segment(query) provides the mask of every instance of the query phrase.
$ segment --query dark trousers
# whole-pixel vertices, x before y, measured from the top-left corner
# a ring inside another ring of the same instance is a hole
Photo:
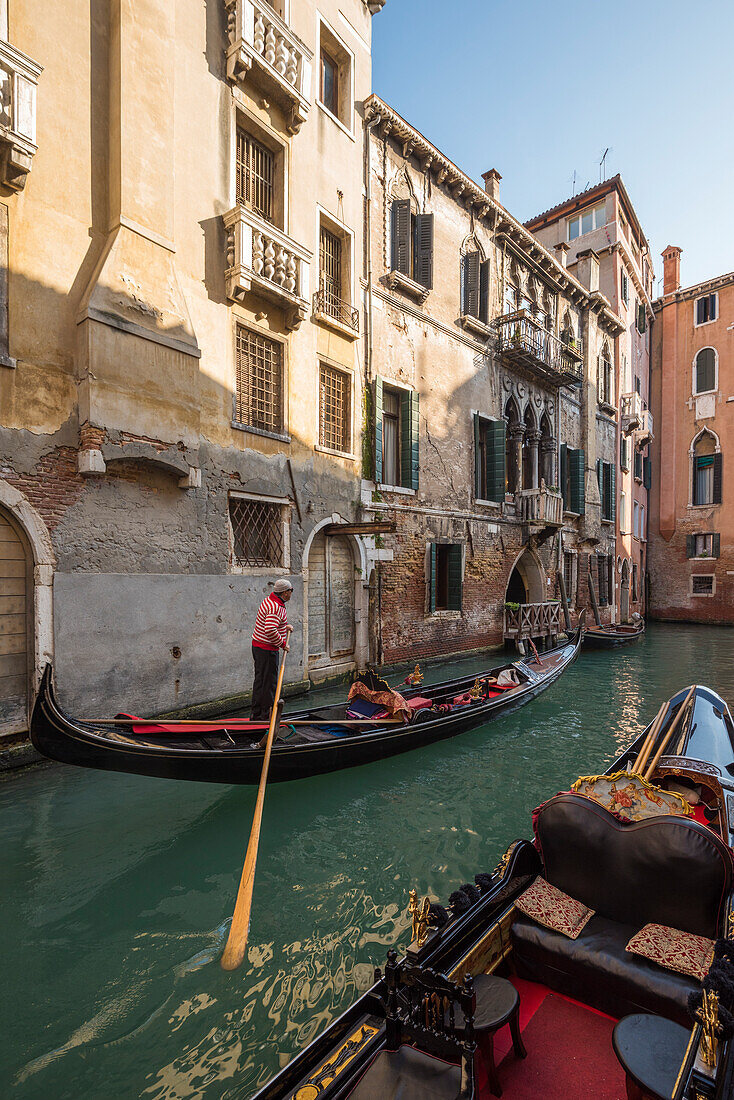
[[[254,679],[252,691],[251,714],[251,721],[269,721],[274,700],[277,682],[279,651],[267,650],[253,645],[252,650],[254,665]]]

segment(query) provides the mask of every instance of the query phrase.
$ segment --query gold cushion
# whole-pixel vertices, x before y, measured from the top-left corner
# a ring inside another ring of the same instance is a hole
[[[576,939],[594,912],[582,903],[574,899],[538,876],[533,883],[516,901],[515,905],[522,913],[539,923],[572,939]]]
[[[706,937],[695,935],[656,923],[648,923],[631,938],[626,947],[626,951],[645,957],[666,969],[674,971],[702,980],[707,974],[713,958],[714,941]]]

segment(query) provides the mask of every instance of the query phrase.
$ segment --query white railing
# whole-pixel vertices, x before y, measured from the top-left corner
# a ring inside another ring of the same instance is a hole
[[[519,513],[521,522],[546,526],[562,526],[563,518],[563,502],[561,494],[543,487],[531,489],[527,489],[516,492],[516,500],[519,504]]]
[[[2,159],[2,182],[14,189],[21,190],[31,166],[33,156],[37,150],[36,141],[36,94],[38,81],[42,68],[6,41],[0,41],[0,142],[5,147]]]
[[[312,53],[293,33],[284,21],[265,0],[230,0],[228,7],[228,29],[227,70],[229,79],[236,82],[251,79],[264,83],[268,91],[285,101],[290,111],[287,129],[296,134],[307,117],[310,106],[310,92],[312,68]]]
[[[620,399],[621,431],[626,434],[638,428],[640,424],[644,408],[644,404],[641,396],[637,391],[623,394]]]
[[[225,274],[227,295],[231,300],[242,301],[245,295],[252,290],[276,301],[287,309],[287,327],[296,329],[308,312],[309,280],[311,253],[287,235],[240,204],[222,217],[228,234],[227,245],[227,266]]]
[[[523,638],[550,637],[561,633],[561,610],[559,602],[550,602],[521,604],[516,608],[505,607],[504,624],[504,637],[509,638],[521,639]]]

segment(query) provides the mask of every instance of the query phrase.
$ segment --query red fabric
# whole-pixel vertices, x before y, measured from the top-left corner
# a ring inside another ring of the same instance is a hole
[[[414,711],[431,707],[433,705],[433,701],[429,699],[421,697],[415,697],[407,701],[409,706]]]
[[[252,638],[253,646],[275,652],[286,645],[288,635],[285,629],[287,622],[287,615],[285,603],[277,594],[271,592],[261,603],[258,610]]]
[[[710,828],[711,824],[706,816],[706,815],[703,803],[699,803],[693,807],[692,819]]]
[[[226,723],[220,720],[216,722],[189,724],[170,722],[152,723],[140,721],[136,716],[118,712],[117,718],[133,719],[133,724],[130,728],[135,734],[156,734],[165,733],[182,735],[196,733],[220,733],[225,730],[240,731],[261,730],[269,728],[269,723],[253,723],[248,720],[235,718],[230,720]]]

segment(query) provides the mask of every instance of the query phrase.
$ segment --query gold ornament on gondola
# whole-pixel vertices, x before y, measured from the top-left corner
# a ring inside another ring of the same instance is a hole
[[[484,684],[487,682],[483,679],[477,678],[468,693],[471,698],[475,700],[483,696],[484,694]]]
[[[717,1059],[717,1047],[720,1029],[718,1012],[719,1004],[719,998],[715,992],[703,989],[701,1008],[697,1009],[696,1016],[702,1024],[702,1032],[700,1048],[700,1053],[703,1060],[708,1067],[715,1067]]]
[[[418,663],[417,663],[413,672],[407,675],[405,682],[411,685],[418,685],[423,681],[424,677],[421,671]]]
[[[425,896],[419,903],[416,890],[411,888],[408,911],[412,918],[412,934],[411,943],[416,942],[418,948],[422,948],[428,937],[428,918],[430,903],[428,896]]]

